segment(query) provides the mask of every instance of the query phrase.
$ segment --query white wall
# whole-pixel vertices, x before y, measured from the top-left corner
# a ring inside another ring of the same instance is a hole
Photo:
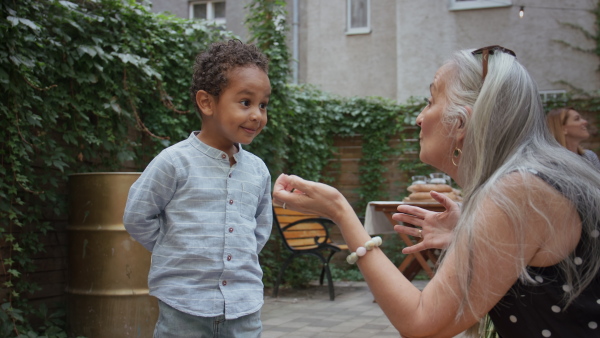
[[[189,11],[188,13],[189,1],[187,0],[152,0],[152,11],[156,13],[170,12],[170,13],[182,18],[189,18]]]
[[[228,30],[239,36],[244,42],[247,38],[248,32],[244,25],[246,14],[244,8],[250,0],[230,0],[226,2],[226,19],[227,21],[226,25]],[[189,0],[152,0],[152,12],[159,13],[168,12],[178,17],[188,19],[189,17]]]
[[[314,84],[329,92],[349,96],[379,96],[394,98],[396,94],[396,81],[395,0],[372,0],[371,33],[363,35],[346,35],[346,0],[299,0],[301,8],[300,24],[301,28],[300,49],[300,65],[299,76],[300,82]]]
[[[563,40],[586,49],[596,48],[594,41],[587,40],[579,31],[560,25],[568,22],[594,32],[596,16],[584,10],[561,10],[535,7],[582,9],[595,9],[597,0],[512,0],[512,7],[448,11],[448,0],[371,0],[371,33],[363,35],[346,35],[346,0],[299,0],[299,82],[313,84],[328,92],[348,96],[383,96],[403,102],[411,96],[428,96],[428,87],[436,70],[455,50],[499,44],[515,51],[519,60],[537,81],[540,90],[570,89],[567,83],[587,91],[600,89],[600,74],[596,70],[600,63],[598,56],[574,50],[554,40]],[[244,7],[250,0],[228,0],[227,5],[227,28],[246,41],[247,31],[243,23],[246,15]],[[154,12],[169,11],[181,17],[188,17],[188,0],[153,0]],[[288,24],[292,25],[292,0],[287,0]],[[518,17],[519,7],[525,5],[524,19]],[[292,45],[290,36],[290,54]]]
[[[497,44],[504,46],[516,52],[518,60],[525,66],[536,81],[540,90],[569,89],[565,82],[588,91],[600,88],[600,75],[596,70],[599,64],[599,58],[595,55],[573,50],[553,40],[567,41],[575,45],[590,49],[595,47],[594,42],[585,39],[583,35],[575,30],[562,26],[560,22],[566,22],[581,26],[593,32],[595,16],[584,10],[564,10],[536,8],[537,7],[551,7],[589,9],[596,7],[595,1],[585,0],[571,0],[567,1],[551,0],[523,0],[518,6],[516,0],[513,7],[459,11],[448,11],[447,1],[422,0],[424,1],[399,0],[397,9],[398,79],[397,99],[402,101],[412,95],[419,96],[428,96],[428,87],[436,70],[451,54],[454,50],[480,47]],[[519,18],[519,5],[524,2],[526,6],[524,18]]]

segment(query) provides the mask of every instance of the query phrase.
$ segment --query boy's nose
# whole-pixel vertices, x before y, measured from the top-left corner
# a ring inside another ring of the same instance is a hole
[[[252,112],[251,112],[249,116],[249,120],[253,121],[257,120],[257,114],[256,114]]]
[[[258,120],[261,114],[259,107],[251,110],[249,115],[249,119],[253,121]]]

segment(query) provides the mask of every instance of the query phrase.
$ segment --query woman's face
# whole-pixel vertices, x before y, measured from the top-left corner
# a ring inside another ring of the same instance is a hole
[[[417,117],[416,124],[422,129],[419,136],[420,144],[420,160],[425,163],[429,164],[451,175],[455,168],[451,161],[452,154],[455,144],[454,140],[450,137],[448,128],[446,128],[442,122],[447,105],[446,88],[446,83],[450,70],[449,66],[443,66],[437,71],[430,88],[431,96],[428,100],[428,104]]]
[[[588,123],[577,111],[573,110],[569,110],[567,114],[567,118],[565,123],[563,126],[563,130],[565,135],[565,139],[573,141],[580,142],[587,139],[590,135],[588,129],[587,130]]]

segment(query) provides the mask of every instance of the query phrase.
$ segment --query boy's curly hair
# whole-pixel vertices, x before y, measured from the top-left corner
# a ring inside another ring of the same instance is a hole
[[[215,97],[219,96],[228,83],[227,72],[234,68],[241,66],[255,66],[267,73],[268,73],[268,58],[255,46],[250,44],[246,44],[236,39],[223,42],[219,42],[211,44],[208,49],[197,55],[193,68],[193,72],[192,83],[190,89],[191,98],[198,113],[202,113],[196,103],[196,94],[199,90],[203,90]]]

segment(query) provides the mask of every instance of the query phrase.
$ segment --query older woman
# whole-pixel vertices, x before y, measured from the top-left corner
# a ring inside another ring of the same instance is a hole
[[[421,160],[448,174],[463,188],[462,213],[449,201],[432,192],[433,197],[441,200],[452,209],[442,214],[430,213],[418,208],[401,209],[413,216],[396,214],[396,219],[407,218],[418,227],[435,218],[447,229],[436,236],[443,239],[437,244],[446,249],[435,275],[422,291],[411,284],[377,247],[378,241],[371,239],[343,195],[333,187],[282,174],[276,181],[273,194],[276,202],[293,209],[322,215],[331,219],[338,225],[350,249],[358,253],[357,263],[379,305],[403,337],[451,337],[473,326],[486,314],[490,314],[499,333],[504,337],[597,337],[600,333],[600,231],[600,173],[594,170],[580,157],[557,144],[548,132],[536,85],[511,51],[497,45],[473,51],[460,51],[437,71],[431,85],[431,99],[416,120],[420,128]],[[425,241],[431,233],[431,225],[422,232]],[[421,234],[417,229],[411,229],[413,237]]]
[[[597,156],[593,151],[582,148],[580,144],[591,136],[588,130],[588,123],[576,110],[571,107],[552,109],[547,115],[546,119],[550,130],[554,137],[561,145],[585,158],[593,164],[596,168],[600,169],[600,161]]]

